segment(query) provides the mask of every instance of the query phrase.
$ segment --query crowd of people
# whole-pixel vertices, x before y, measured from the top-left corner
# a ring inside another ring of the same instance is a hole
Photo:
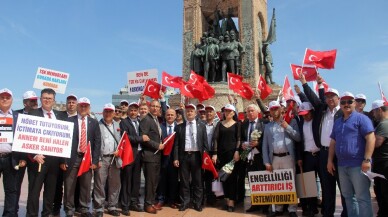
[[[217,170],[234,160],[233,171],[222,181],[225,212],[234,212],[236,204],[245,200],[245,179],[250,171],[271,171],[281,169],[292,169],[294,173],[314,171],[320,182],[322,193],[321,215],[327,217],[334,216],[336,201],[336,185],[340,188],[342,200],[342,216],[357,216],[366,217],[373,216],[370,190],[371,182],[365,173],[371,170],[385,176],[388,172],[388,104],[382,100],[373,101],[371,112],[365,112],[366,98],[364,94],[340,93],[332,87],[325,91],[322,84],[323,78],[318,75],[319,95],[312,91],[301,72],[300,79],[302,90],[295,84],[295,90],[301,101],[291,98],[281,101],[271,101],[267,108],[260,99],[260,92],[256,92],[256,102],[244,108],[245,120],[239,120],[236,102],[232,100],[221,109],[219,117],[214,106],[186,103],[174,109],[168,107],[162,91],[159,99],[148,102],[143,96],[136,102],[121,101],[120,107],[109,103],[104,105],[101,120],[97,120],[90,115],[90,99],[73,95],[67,96],[66,111],[57,111],[53,109],[56,93],[51,89],[42,89],[40,98],[32,91],[27,91],[23,96],[24,109],[12,110],[13,95],[11,90],[5,88],[0,90],[0,118],[13,118],[13,130],[19,114],[26,114],[75,123],[70,159],[44,155],[12,152],[12,143],[0,143],[0,173],[3,178],[5,197],[3,216],[18,216],[20,192],[26,169],[28,180],[27,216],[58,216],[62,207],[68,217],[78,212],[83,216],[103,216],[105,210],[112,216],[128,215],[132,212],[144,212],[156,214],[166,206],[183,211],[191,208],[201,213],[204,206],[214,206],[219,199],[212,190],[213,173],[202,169],[203,154],[208,152]],[[378,216],[388,216],[388,180],[375,178],[374,187],[379,209]],[[117,148],[124,131],[128,134],[134,158],[132,163],[123,167]],[[319,213],[317,197],[299,199],[304,216],[314,216]],[[285,206],[278,204],[273,212],[268,205],[252,205],[245,212],[261,212],[270,216],[283,216]],[[92,160],[90,170],[80,176],[76,176],[86,150],[86,141],[90,141]],[[164,139],[176,132],[172,152],[168,155],[163,155]],[[144,201],[140,201],[141,171],[145,176]],[[287,206],[289,217],[297,216],[297,203]],[[291,106],[294,117],[290,120],[285,120],[286,112]],[[39,215],[39,199],[42,188],[44,188],[42,209]],[[254,136],[252,132],[259,132],[260,136]],[[39,99],[41,107],[37,108]]]

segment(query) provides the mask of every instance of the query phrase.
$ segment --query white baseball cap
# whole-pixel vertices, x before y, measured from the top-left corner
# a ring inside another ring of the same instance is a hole
[[[135,102],[131,102],[128,107],[135,106],[135,107],[139,107],[139,104]]]
[[[236,110],[234,106],[230,104],[226,104],[228,105],[225,105],[224,110],[228,110],[233,111],[235,112]]]
[[[338,90],[337,90],[333,88],[328,88],[328,89],[325,93],[325,95],[331,93],[333,93],[337,95],[338,96],[340,96]]]
[[[129,102],[126,100],[122,100],[121,99],[120,104],[125,103],[127,103],[129,106]]]
[[[313,110],[313,107],[311,103],[309,102],[304,102],[299,106],[299,110],[298,114],[301,115],[305,115],[311,110]]]
[[[72,94],[71,94],[69,95],[68,95],[66,99],[73,98],[76,100],[78,100],[78,97],[76,95]]]
[[[103,110],[108,110],[115,111],[115,106],[111,103],[107,103],[109,104],[105,104]]]
[[[86,104],[90,105],[90,100],[89,99],[85,97],[81,97],[78,101],[78,104]]]
[[[215,107],[211,105],[207,105],[205,108],[205,110],[211,110],[215,111]]]
[[[280,103],[277,101],[272,101],[269,103],[269,107],[270,111],[272,108],[276,108],[281,107]]]
[[[38,98],[35,92],[33,91],[26,91],[23,95],[23,99],[28,99],[33,100],[38,99]]]
[[[4,88],[0,90],[0,94],[1,94],[5,93],[10,95],[12,97],[13,96],[12,91],[8,90],[10,89]]]
[[[384,100],[375,100],[372,104],[372,109],[370,110],[373,110],[381,107],[387,105]]]
[[[357,94],[355,97],[356,101],[358,99],[366,100],[366,96],[363,94]]]
[[[354,95],[350,92],[347,91],[343,93],[340,98],[341,98],[341,99],[346,97],[351,98],[355,99],[354,98]]]
[[[196,106],[193,104],[192,103],[185,105],[186,110],[188,108],[194,108],[192,109],[196,110]]]

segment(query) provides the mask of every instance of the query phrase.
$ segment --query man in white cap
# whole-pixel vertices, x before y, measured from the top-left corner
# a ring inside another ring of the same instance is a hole
[[[66,102],[66,108],[67,116],[69,117],[76,116],[77,114],[77,101],[78,99],[76,95],[72,94],[71,93],[68,97],[67,95]]]
[[[37,100],[38,98],[35,92],[33,91],[26,91],[23,95],[23,102],[24,108],[19,110],[16,110],[15,112],[23,114],[28,114],[29,111],[38,108],[38,104]]]
[[[375,120],[379,123],[378,124],[375,130],[376,141],[375,144],[375,149],[372,156],[373,161],[372,170],[373,172],[381,174],[388,178],[388,102],[384,102],[383,100],[377,100],[372,103],[372,109],[370,112]],[[385,179],[376,178],[374,181],[374,188],[379,209],[376,216],[388,216],[388,181]]]
[[[310,102],[304,102],[300,105],[298,114],[302,117],[299,126],[299,131],[301,135],[301,142],[299,143],[299,147],[296,147],[296,153],[297,163],[299,167],[304,172],[308,172],[313,171],[320,176],[320,171],[319,164],[320,160],[319,158],[320,154],[320,150],[315,143],[313,136],[313,122],[317,120],[313,118],[318,114],[314,113],[313,107]],[[312,197],[310,198],[302,198],[300,199],[302,206],[303,212],[303,216],[309,216],[311,217],[318,213],[317,204],[317,197]]]
[[[2,182],[4,187],[4,203],[3,216],[18,216],[17,212],[19,200],[20,192],[20,188],[17,184],[17,171],[13,168],[19,163],[19,167],[24,167],[26,162],[23,159],[23,162],[19,162],[20,155],[16,152],[12,152],[12,143],[13,131],[15,127],[17,119],[18,113],[11,110],[12,102],[13,102],[12,93],[9,89],[5,88],[0,90],[0,119],[2,123],[2,128],[11,128],[10,130],[0,131],[0,174],[3,178]]]
[[[355,111],[355,105],[353,93],[348,92],[344,92],[341,96],[340,101],[341,109],[343,112],[343,117],[335,121],[331,135],[331,139],[329,153],[327,168],[329,173],[333,175],[336,169],[334,165],[334,155],[336,155],[338,162],[338,171],[342,193],[345,198],[347,210],[349,216],[373,216],[370,189],[370,179],[364,174],[371,169],[371,159],[375,144],[374,128],[370,119],[366,116]]]
[[[99,169],[95,171],[94,176],[93,205],[96,217],[103,217],[105,198],[108,198],[107,204],[108,214],[114,216],[120,216],[120,213],[116,209],[118,202],[121,185],[120,176],[120,169],[122,165],[122,160],[118,156],[117,148],[121,137],[119,124],[113,121],[115,106],[110,103],[104,105],[103,112],[103,118],[99,121],[99,125],[101,133],[101,152],[99,165]],[[104,187],[107,183],[107,188]]]
[[[202,156],[207,147],[207,139],[206,128],[204,124],[196,120],[196,106],[192,104],[185,105],[186,124],[181,124],[176,127],[176,135],[174,143],[174,166],[179,168],[180,182],[180,195],[182,203],[178,211],[184,211],[188,208],[190,201],[190,189],[192,189],[192,199],[195,210],[201,212],[202,210],[203,189],[202,178]],[[191,178],[191,184],[190,181],[190,176]]]
[[[336,194],[336,182],[340,188],[337,170],[336,168],[334,175],[329,174],[326,167],[327,163],[329,147],[331,139],[330,137],[333,127],[334,121],[342,117],[343,113],[339,105],[339,94],[336,89],[330,88],[324,93],[323,79],[319,74],[317,77],[317,82],[319,86],[319,96],[324,95],[325,99],[322,101],[308,85],[303,73],[300,73],[299,79],[302,84],[304,92],[310,103],[312,104],[317,115],[313,124],[313,135],[315,143],[320,149],[320,164],[322,195],[322,209],[321,211],[324,217],[329,217],[333,216],[336,208],[336,198],[332,196]],[[347,216],[347,210],[344,197],[341,194],[341,200],[343,209],[341,215],[343,217]],[[336,158],[334,158],[334,164],[337,165]]]
[[[355,107],[356,111],[364,114],[368,116],[369,114],[368,112],[364,111],[364,110],[366,103],[366,97],[363,93],[355,95],[355,99],[356,105]]]
[[[269,104],[269,108],[271,115],[273,118],[273,122],[268,123],[265,128],[263,136],[263,161],[265,165],[267,171],[273,172],[271,171],[278,169],[293,169],[295,175],[295,162],[296,158],[295,151],[295,142],[299,142],[301,140],[299,130],[295,119],[291,120],[290,124],[283,120],[283,116],[281,113],[281,106],[278,101],[271,101]],[[288,206],[289,216],[292,217],[296,217],[297,204],[291,204]],[[278,216],[282,215],[283,211],[283,205],[276,205],[276,212],[269,215],[270,216]]]
[[[53,205],[57,180],[58,172],[59,172],[58,168],[60,161],[60,157],[49,156],[45,156],[41,154],[28,154],[28,174],[29,186],[27,204],[27,216],[38,216],[39,208],[39,198],[42,187],[44,184],[43,204],[43,208],[41,214],[43,216],[48,216],[52,214]],[[27,114],[42,117],[50,119],[61,120],[66,120],[67,117],[61,112],[53,109],[56,94],[54,90],[50,88],[42,89],[40,99],[41,103],[41,107],[31,111]],[[39,172],[39,166],[41,169]]]
[[[71,155],[69,159],[64,159],[60,166],[63,171],[65,171],[64,178],[64,209],[66,213],[66,216],[74,216],[74,195],[77,179],[79,179],[80,187],[80,195],[79,199],[80,205],[81,217],[85,217],[92,216],[89,210],[89,205],[91,201],[91,194],[90,196],[91,187],[92,171],[90,170],[78,177],[77,175],[83,158],[89,143],[90,142],[92,162],[91,169],[93,170],[97,168],[101,152],[101,133],[98,121],[88,116],[90,112],[90,99],[83,97],[78,100],[77,113],[79,115],[68,118],[68,121],[74,123],[73,137]]]

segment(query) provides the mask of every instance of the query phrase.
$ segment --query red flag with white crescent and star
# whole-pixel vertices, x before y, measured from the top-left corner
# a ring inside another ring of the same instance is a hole
[[[177,76],[173,76],[164,71],[162,73],[162,85],[171,87],[176,88],[180,88],[182,80],[182,77]]]
[[[285,100],[286,100],[290,99],[294,97],[294,94],[291,88],[291,86],[288,78],[286,74],[285,79],[282,90],[282,94]]]
[[[218,177],[218,172],[217,172],[213,163],[208,153],[206,152],[203,153],[202,164],[202,169],[207,170],[212,172],[214,179],[217,179]]]
[[[294,115],[293,110],[295,102],[292,100],[291,100],[287,109],[286,114],[285,112],[283,119],[284,117],[284,121],[285,121],[289,124],[294,117]]]
[[[164,93],[166,91],[166,87],[161,85],[158,83],[152,80],[147,80],[147,81],[144,88],[143,93],[146,96],[148,96],[154,99],[158,99],[160,98],[160,94],[159,93],[161,89]]]
[[[243,77],[233,73],[227,73],[228,83],[229,89],[230,89],[237,93],[242,87],[242,83]]]
[[[251,100],[252,96],[253,98],[254,92],[249,83],[240,82],[242,83],[242,86],[236,91],[235,92],[241,96],[241,97],[246,99]]]
[[[300,73],[303,73],[305,77],[306,81],[313,81],[317,79],[317,71],[315,67],[303,66],[304,67],[298,65],[292,64],[290,64],[292,73],[295,80],[299,80],[299,77]]]
[[[315,51],[308,48],[306,48],[306,50],[303,63],[306,64],[314,65],[319,68],[326,69],[333,69],[335,64],[337,50],[336,49],[327,51]]]
[[[134,160],[133,152],[131,144],[126,131],[125,130],[120,140],[119,144],[117,148],[118,152],[118,156],[122,159],[122,168],[132,163]]]
[[[263,100],[269,96],[272,92],[272,90],[270,86],[268,85],[267,84],[264,78],[260,75],[259,81],[258,84],[258,88],[260,91],[260,98]]]
[[[198,87],[196,86],[184,81],[182,81],[180,89],[180,93],[185,96],[189,98],[200,98],[202,94],[202,91],[196,88]]]
[[[177,132],[173,132],[172,134],[167,137],[163,140],[163,143],[165,146],[163,150],[163,155],[168,156],[169,156],[172,151],[173,146],[175,138],[175,133]]]
[[[89,140],[86,150],[86,152],[84,154],[83,158],[81,162],[77,176],[77,177],[81,176],[85,173],[89,171],[90,168],[92,163],[91,150],[91,145]]]

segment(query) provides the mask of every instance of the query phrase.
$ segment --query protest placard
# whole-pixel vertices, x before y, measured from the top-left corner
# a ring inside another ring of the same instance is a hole
[[[13,132],[12,130],[13,118],[1,117],[0,118],[0,144],[5,143],[12,143],[13,141]]]
[[[312,172],[306,172],[302,174],[297,174],[296,177],[296,186],[297,194],[298,198],[303,198],[316,197],[318,192],[317,190],[317,186],[316,181],[315,171],[310,171]]]
[[[70,158],[71,152],[74,123],[70,122],[62,121],[40,117],[21,114],[19,114],[15,129],[14,141],[12,147],[13,151],[54,156],[61,157]]]
[[[277,204],[293,204],[297,203],[297,199],[295,187],[295,183],[293,171],[292,169],[282,169],[280,170],[274,170],[272,173],[267,171],[254,171],[248,173],[248,178],[250,186],[251,192],[251,201],[252,205]]]
[[[67,73],[62,72],[49,69],[47,69],[39,67],[36,74],[34,83],[33,88],[39,89],[50,88],[56,91],[56,93],[64,94],[65,93],[69,77],[69,74]]]
[[[139,95],[143,93],[143,90],[147,80],[151,80],[157,82],[158,82],[158,73],[157,69],[145,69],[147,70],[136,71],[127,73],[128,87],[128,95]]]

